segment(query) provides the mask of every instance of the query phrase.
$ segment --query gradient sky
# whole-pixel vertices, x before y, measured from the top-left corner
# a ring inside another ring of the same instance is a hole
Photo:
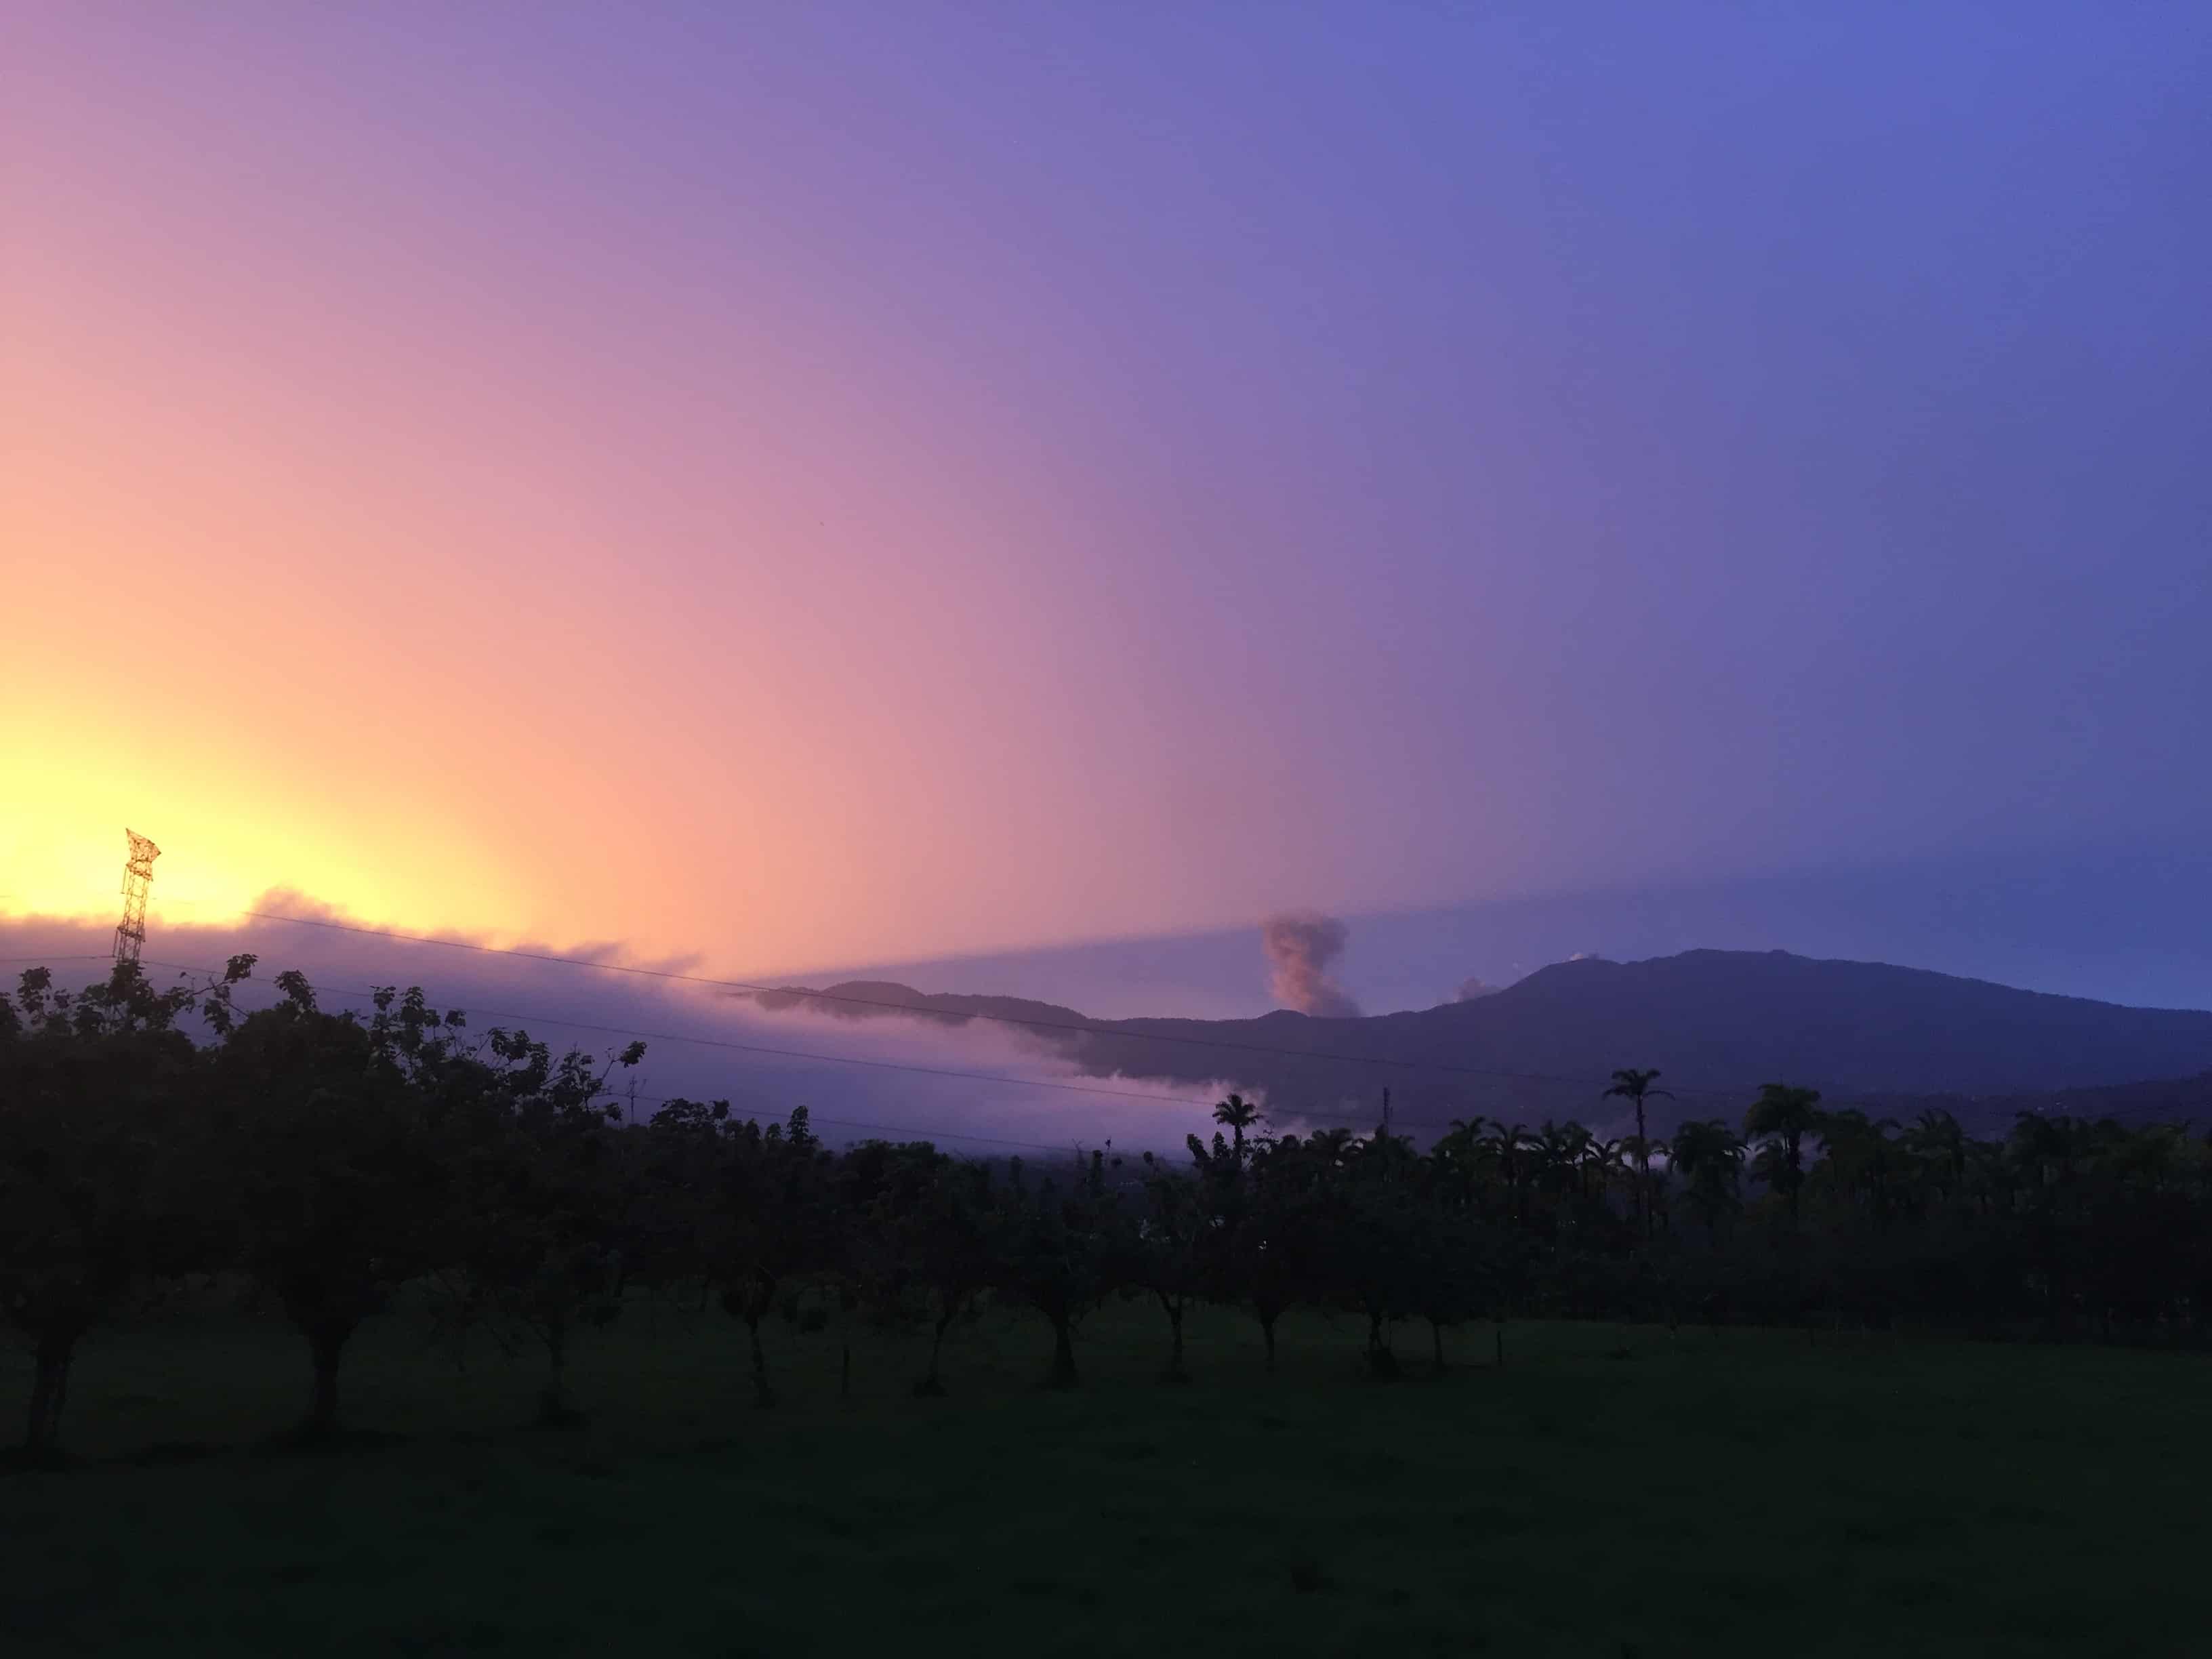
[[[2080,911],[2083,951],[2212,911],[2212,883],[2094,884],[2212,839],[2212,7],[1850,6],[114,5],[7,2],[0,76],[0,631],[11,702],[0,729],[0,910],[106,915],[126,822],[163,843],[156,895],[204,921],[285,886],[383,921],[684,952],[748,975],[1245,926],[1283,905],[1370,914],[1897,867],[2023,871]],[[1912,959],[1909,926],[1863,951]]]

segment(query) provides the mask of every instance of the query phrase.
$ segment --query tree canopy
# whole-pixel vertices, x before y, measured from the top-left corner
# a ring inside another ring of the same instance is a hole
[[[73,994],[33,968],[0,1005],[0,1316],[36,1357],[25,1453],[55,1455],[71,1361],[88,1331],[187,1278],[232,1279],[265,1297],[297,1333],[307,1365],[302,1434],[339,1435],[343,1356],[362,1322],[402,1310],[447,1334],[483,1326],[544,1354],[538,1419],[569,1420],[571,1345],[641,1295],[724,1311],[747,1332],[746,1396],[763,1408],[778,1400],[770,1353],[776,1320],[856,1316],[908,1324],[930,1339],[917,1395],[944,1393],[947,1336],[987,1298],[1033,1314],[1049,1334],[1046,1379],[1075,1387],[1084,1318],[1109,1297],[1143,1297],[1162,1313],[1162,1378],[1189,1376],[1184,1322],[1201,1306],[1252,1319],[1273,1364],[1276,1321],[1298,1305],[1352,1315],[1373,1375],[1397,1374],[1396,1334],[1418,1322],[1440,1368],[1447,1329],[1477,1320],[1510,1316],[1940,1323],[2143,1340],[2203,1340],[2212,1302],[2212,1144],[2193,1129],[2023,1115],[2008,1136],[1978,1139],[1937,1111],[1902,1127],[1776,1082],[1747,1103],[1741,1121],[1690,1120],[1662,1143],[1640,1119],[1658,1073],[1623,1067],[1592,1097],[1636,1109],[1637,1133],[1612,1141],[1579,1123],[1458,1121],[1425,1146],[1381,1130],[1277,1129],[1253,1101],[1229,1095],[1179,1158],[1096,1150],[1044,1162],[962,1159],[923,1141],[827,1146],[802,1107],[763,1123],[716,1101],[672,1100],[639,1122],[610,1091],[644,1045],[587,1055],[430,1007],[419,990],[380,989],[368,1015],[324,1011],[302,975],[279,974],[276,1006],[240,1017],[234,996],[255,964],[240,957],[216,984],[155,990],[134,963]]]

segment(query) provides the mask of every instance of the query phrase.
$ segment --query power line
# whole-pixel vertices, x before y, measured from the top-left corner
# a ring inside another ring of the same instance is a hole
[[[605,963],[463,940],[421,936],[327,920],[248,910],[242,916],[408,943],[743,992],[756,996],[785,996],[879,1009],[915,1017],[979,1020],[995,1024],[1139,1042],[1165,1042],[1281,1057],[1475,1076],[1495,1079],[1590,1086],[1597,1080],[1477,1066],[1446,1061],[1407,1060],[1392,1056],[1291,1048],[1222,1039],[969,1011],[957,1011],[797,988],[775,987],[628,964]],[[1741,1091],[1682,1086],[1674,1092],[1737,1100]]]

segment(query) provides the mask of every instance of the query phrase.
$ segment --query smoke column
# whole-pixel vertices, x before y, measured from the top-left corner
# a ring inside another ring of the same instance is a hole
[[[1315,1017],[1355,1018],[1361,1012],[1356,1002],[1328,975],[1328,968],[1345,949],[1348,935],[1346,926],[1339,920],[1313,913],[1290,913],[1270,917],[1262,925],[1262,945],[1269,964],[1271,992],[1283,1006]]]

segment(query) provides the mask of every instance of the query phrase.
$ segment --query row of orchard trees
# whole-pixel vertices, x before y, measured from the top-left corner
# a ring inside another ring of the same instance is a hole
[[[803,1289],[833,1290],[847,1308],[926,1332],[928,1358],[917,1392],[939,1393],[945,1334],[986,1296],[1034,1312],[1052,1333],[1051,1380],[1073,1384],[1082,1319],[1109,1296],[1144,1296],[1161,1310],[1164,1375],[1183,1377],[1185,1316],[1200,1303],[1243,1310],[1273,1358],[1277,1320],[1298,1305],[1355,1315],[1376,1371],[1395,1370],[1394,1330],[1423,1322],[1437,1364],[1450,1326],[1527,1316],[1887,1322],[1900,1315],[2200,1334],[2212,1297],[2212,1147],[2181,1130],[2024,1117],[2009,1138],[1977,1140],[1940,1114],[1906,1127],[1823,1109],[1811,1091],[1771,1085],[1737,1124],[1692,1120],[1667,1139],[1602,1139],[1581,1125],[1458,1122],[1425,1151],[1386,1133],[1269,1133],[1252,1105],[1232,1095],[1182,1163],[1092,1155],[1048,1172],[953,1158],[925,1144],[825,1146],[801,1112],[764,1127],[714,1103],[674,1100],[641,1124],[610,1102],[610,1074],[641,1057],[641,1044],[599,1060],[496,1028],[478,1036],[415,992],[381,991],[367,1018],[324,1012],[300,975],[278,975],[276,1007],[240,1017],[231,996],[253,964],[243,957],[210,988],[155,990],[131,965],[74,996],[35,969],[0,1006],[0,1310],[34,1355],[27,1447],[52,1451],[78,1340],[151,1285],[204,1274],[250,1277],[301,1335],[312,1381],[305,1432],[332,1433],[347,1343],[403,1286],[437,1321],[529,1332],[545,1358],[540,1413],[564,1418],[570,1343],[641,1290],[714,1300],[747,1328],[755,1399],[774,1400],[763,1327]],[[1613,1088],[1643,1123],[1656,1073],[1621,1072]]]

